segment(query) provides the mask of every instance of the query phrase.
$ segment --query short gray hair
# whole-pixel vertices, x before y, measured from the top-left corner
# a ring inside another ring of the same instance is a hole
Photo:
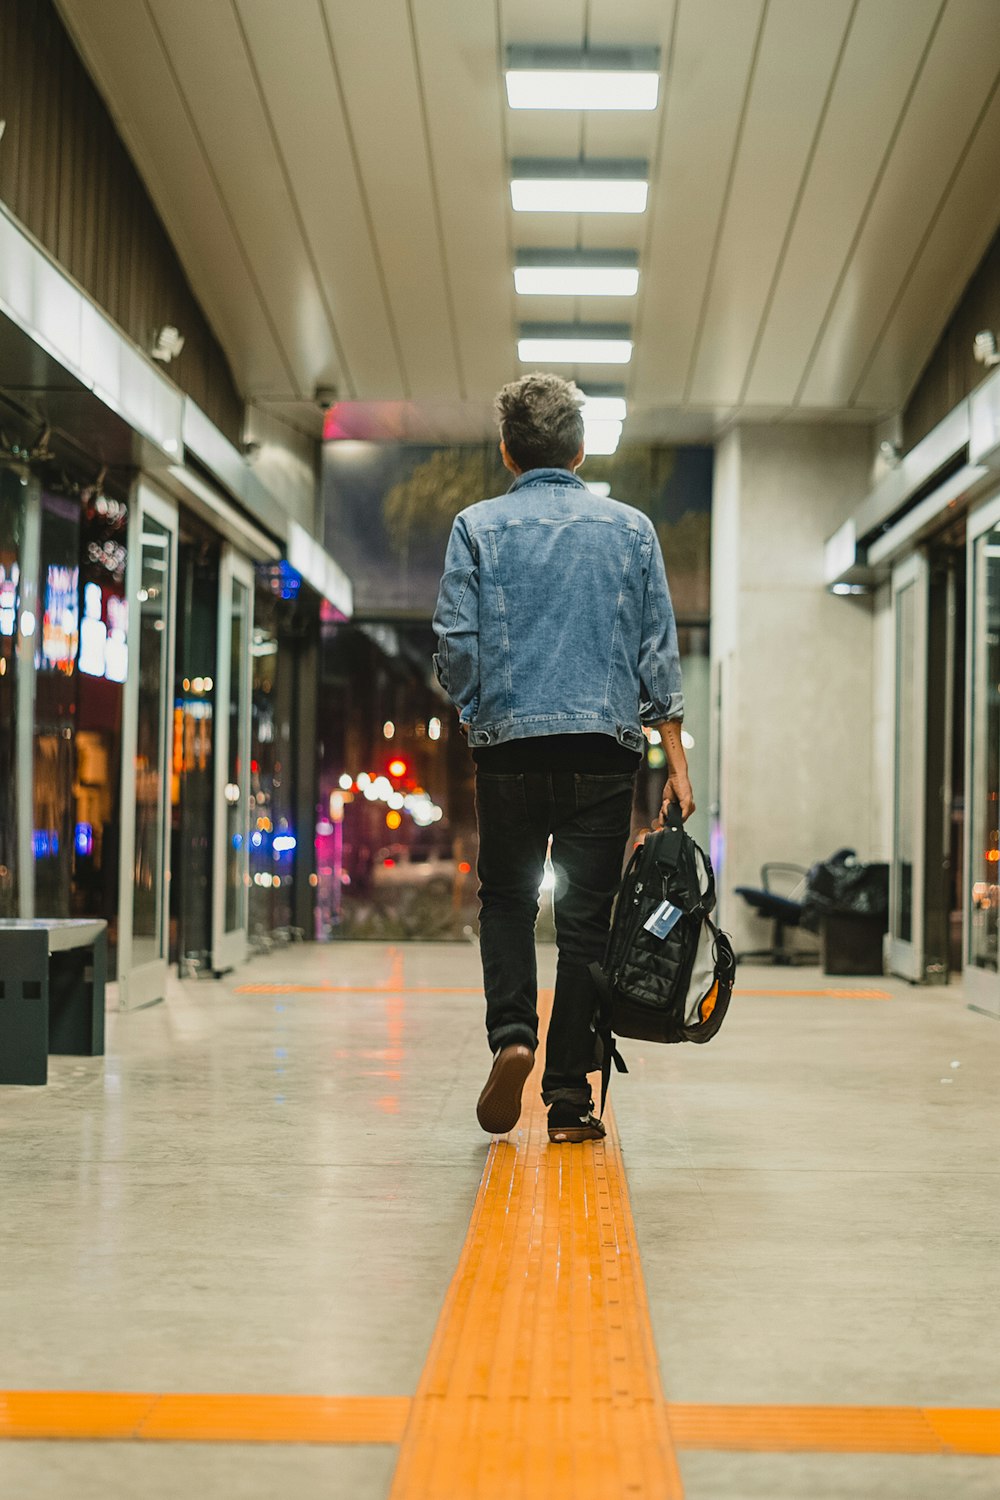
[[[496,396],[495,407],[502,437],[509,455],[521,470],[544,467],[569,467],[584,442],[584,426],[582,412],[583,395],[574,383],[552,373],[530,373],[503,387]]]

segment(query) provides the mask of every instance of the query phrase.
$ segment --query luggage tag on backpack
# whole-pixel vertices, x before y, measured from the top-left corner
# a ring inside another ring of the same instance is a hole
[[[682,910],[665,899],[652,913],[643,925],[652,935],[662,939],[667,937],[682,915]]]

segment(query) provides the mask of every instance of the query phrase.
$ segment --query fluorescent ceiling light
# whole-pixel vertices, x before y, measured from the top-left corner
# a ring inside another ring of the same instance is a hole
[[[593,396],[585,395],[582,413],[585,423],[598,420],[624,421],[627,413],[626,401],[624,397],[614,396]]]
[[[622,431],[622,422],[614,420],[590,420],[584,419],[584,445],[586,453],[593,455],[606,455],[616,452]]]
[[[508,48],[506,79],[508,102],[513,109],[582,110],[653,110],[658,102],[659,70],[659,49],[654,47],[580,50],[567,48],[515,47]]]
[[[506,77],[508,104],[514,109],[571,110],[654,110],[658,104],[659,73],[603,70],[533,70],[507,70]]]
[[[520,212],[627,213],[634,214],[645,212],[648,194],[648,163],[642,159],[621,159],[582,161],[575,159],[516,158],[511,165],[511,199],[514,210]],[[573,259],[580,264],[593,263],[593,253],[577,252]],[[560,263],[564,257],[552,251],[548,264]],[[542,264],[534,253],[526,252],[525,257],[534,265]],[[616,256],[610,251],[604,264],[616,264]]]
[[[510,182],[512,207],[516,212],[640,214],[646,211],[649,184],[643,180],[584,178],[515,178]]]
[[[546,363],[589,364],[595,363],[626,364],[631,360],[632,340],[622,339],[572,337],[524,337],[518,340],[518,356],[520,361],[533,364]]]
[[[521,295],[588,296],[635,296],[638,289],[639,270],[625,267],[601,267],[540,266],[514,268],[515,291]]]
[[[524,322],[519,326],[518,355],[521,362],[538,364],[553,363],[584,364],[599,363],[624,364],[630,361],[632,350],[631,328],[625,323]]]

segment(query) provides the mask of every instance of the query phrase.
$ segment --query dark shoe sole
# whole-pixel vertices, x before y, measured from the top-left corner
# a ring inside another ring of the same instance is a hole
[[[525,1044],[514,1044],[501,1049],[495,1060],[490,1074],[477,1103],[477,1118],[482,1129],[489,1134],[504,1134],[516,1127],[521,1111],[521,1097],[524,1085],[534,1066],[534,1052]]]
[[[555,1144],[576,1143],[605,1139],[606,1131],[603,1125],[598,1123],[594,1125],[580,1126],[560,1126],[550,1127],[548,1133],[550,1142]]]

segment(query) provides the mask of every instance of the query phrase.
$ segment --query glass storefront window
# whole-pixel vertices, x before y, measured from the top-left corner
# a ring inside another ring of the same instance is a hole
[[[0,467],[0,917],[15,917],[18,913],[17,865],[17,755],[16,751],[17,649],[17,620],[20,602],[20,584],[27,489],[18,471]]]
[[[1000,910],[1000,524],[980,537],[975,543],[972,648],[972,723],[970,809],[970,870],[968,962],[970,967],[996,974],[998,967],[998,914]]]
[[[134,968],[163,957],[162,900],[164,863],[162,801],[164,795],[163,736],[164,689],[167,661],[171,532],[148,514],[142,520],[137,657],[133,670],[138,670],[138,705],[136,739],[135,824],[131,961]]]
[[[290,613],[291,605],[278,599],[269,585],[268,570],[263,569],[255,591],[252,663],[251,786],[249,921],[250,940],[259,950],[269,948],[275,939],[289,938],[292,925],[293,872],[297,842],[295,829],[291,753],[292,680],[296,669],[289,643],[280,639],[279,612]]]
[[[79,603],[80,501],[73,497],[44,493],[41,498],[40,565],[38,598],[40,619],[35,631],[35,715],[32,843],[35,879],[35,915],[66,918],[70,913],[75,814],[76,746],[76,678],[81,640]]]
[[[178,634],[172,742],[172,807],[171,958],[180,962],[182,973],[197,973],[211,968],[215,724],[218,604],[220,554],[217,540],[183,532],[178,555]]]
[[[248,707],[246,689],[246,664],[249,647],[248,632],[251,591],[241,579],[233,578],[231,586],[229,729],[228,779],[224,791],[226,804],[225,887],[225,931],[229,933],[247,926],[247,891],[244,875],[246,859],[244,844],[247,817],[244,746],[248,725]]]
[[[82,502],[80,524],[80,587],[79,632],[76,682],[76,766],[71,907],[73,915],[101,917],[108,921],[110,950],[116,952],[119,899],[120,817],[119,813],[124,685],[128,669],[128,628],[125,579],[128,508],[124,500],[90,492]]]
[[[913,939],[914,853],[914,818],[918,724],[915,698],[917,585],[910,583],[896,593],[896,640],[895,819],[895,868],[893,937],[909,944]]]

